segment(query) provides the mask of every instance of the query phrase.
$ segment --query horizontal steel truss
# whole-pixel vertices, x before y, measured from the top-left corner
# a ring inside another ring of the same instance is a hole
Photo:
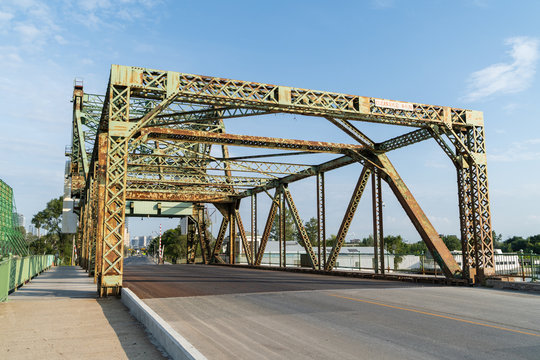
[[[218,255],[227,228],[232,239],[239,232],[244,248],[248,249],[251,264],[259,264],[274,216],[285,206],[295,209],[286,184],[312,176],[317,176],[319,238],[324,242],[324,172],[354,163],[361,163],[364,168],[344,218],[335,244],[329,259],[320,259],[308,250],[312,266],[331,270],[370,174],[375,174],[373,182],[380,189],[380,180],[387,182],[447,276],[457,276],[461,271],[384,153],[432,138],[440,145],[456,166],[464,260],[463,271],[465,276],[488,275],[493,271],[493,253],[482,113],[476,111],[396,101],[157,70],[113,65],[106,96],[89,99],[77,85],[74,92],[73,145],[71,179],[83,179],[85,184],[78,187],[81,202],[79,243],[87,269],[93,266],[101,295],[117,293],[122,285],[122,238],[124,226],[126,199],[185,201],[197,203],[214,202],[224,215],[215,249],[208,257],[213,261],[222,261]],[[324,117],[351,137],[358,144],[344,144],[224,134],[223,119],[244,116],[261,115],[271,113],[286,113]],[[259,249],[249,248],[237,207],[240,199],[277,189]],[[258,147],[300,153],[311,152],[341,154],[338,158],[319,165],[303,165],[240,160],[248,158],[229,159],[227,146]],[[416,127],[414,131],[380,143],[374,142],[354,126],[352,120]],[[380,196],[377,189],[374,196],[375,233],[382,238]],[[93,149],[86,148],[88,137],[81,125],[93,122],[96,134]],[[209,156],[212,145],[222,146],[223,158]],[[293,211],[300,234],[304,235],[297,211]],[[230,261],[234,261],[235,250],[233,241],[229,247]],[[238,176],[232,172],[251,172],[253,176]],[[95,126],[98,110],[100,102],[99,126]]]

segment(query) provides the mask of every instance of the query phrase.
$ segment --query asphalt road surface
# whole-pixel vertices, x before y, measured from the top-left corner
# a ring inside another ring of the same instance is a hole
[[[480,359],[540,359],[540,295],[479,288],[417,285],[408,283],[282,272],[199,265],[137,265],[133,264],[125,266],[124,285],[131,289],[174,328],[210,359]]]

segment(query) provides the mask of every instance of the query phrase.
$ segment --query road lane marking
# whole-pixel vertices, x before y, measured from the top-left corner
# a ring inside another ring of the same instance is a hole
[[[373,301],[366,300],[348,297],[343,296],[334,294],[327,294],[330,296],[354,301],[358,302],[367,303],[379,306],[397,309],[412,312],[430,316],[443,318],[465,323],[492,328],[505,331],[528,335],[538,337],[540,337],[540,334],[537,334],[503,327],[462,319],[433,313],[397,306],[385,304]]]

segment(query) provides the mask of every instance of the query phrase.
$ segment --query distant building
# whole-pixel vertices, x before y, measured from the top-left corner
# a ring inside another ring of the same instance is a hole
[[[135,249],[139,249],[144,247],[148,247],[148,246],[153,238],[152,236],[139,236],[131,238],[131,247]]]
[[[130,247],[130,236],[128,228],[128,226],[125,226],[124,229],[123,239],[124,243],[124,247]]]
[[[74,211],[75,203],[71,196],[71,179],[68,175],[69,171],[68,170],[69,163],[66,163],[66,167],[64,181],[64,194],[63,199],[62,222],[62,233],[69,234],[75,234],[77,231],[78,221],[78,217]]]
[[[25,227],[25,218],[23,214],[17,214],[18,220],[18,226]]]

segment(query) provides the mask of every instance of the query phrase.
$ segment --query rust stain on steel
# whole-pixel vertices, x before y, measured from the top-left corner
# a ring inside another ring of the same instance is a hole
[[[146,136],[151,139],[179,140],[185,142],[189,142],[228,145],[269,148],[328,153],[346,153],[351,150],[361,151],[367,148],[363,145],[359,145],[325,142],[289,139],[266,137],[241,135],[237,135],[225,133],[214,133],[192,130],[161,128],[148,128],[141,130],[141,135]]]
[[[198,202],[221,203],[226,203],[231,202],[231,198],[228,196],[219,195],[197,194],[173,193],[158,192],[142,191],[132,191],[128,190],[126,194],[126,200],[143,200],[166,201],[189,202]]]

